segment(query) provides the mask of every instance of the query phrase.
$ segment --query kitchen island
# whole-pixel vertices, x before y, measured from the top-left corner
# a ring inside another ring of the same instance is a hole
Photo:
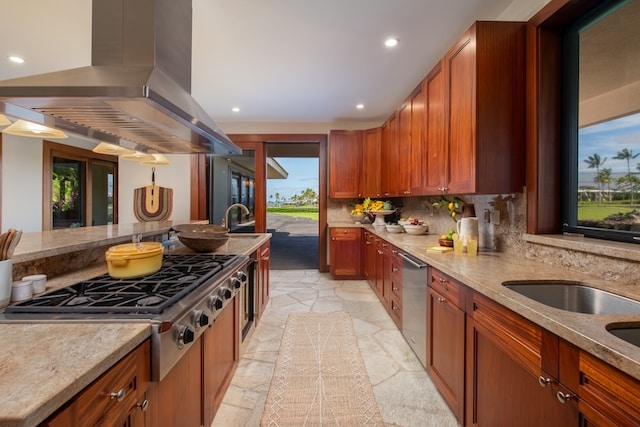
[[[41,422],[99,377],[119,360],[150,337],[151,327],[148,321],[120,322],[59,322],[31,323],[27,321],[7,321],[0,308],[0,340],[3,344],[0,353],[0,369],[2,376],[0,391],[3,396],[3,403],[0,407],[0,426],[33,426]],[[130,242],[132,235],[142,234],[144,239],[159,240],[169,232],[172,222],[112,226],[105,226],[60,230],[41,233],[26,233],[13,258],[15,263],[49,274],[46,263],[55,262],[61,256],[76,255],[88,251],[104,252],[104,248],[119,243]],[[270,239],[271,234],[247,234],[240,236],[230,235],[229,241],[214,252],[218,254],[237,254],[250,255]],[[47,281],[47,292],[105,273],[108,269],[103,259],[102,262],[52,277]],[[175,252],[183,254],[194,253],[175,242]]]

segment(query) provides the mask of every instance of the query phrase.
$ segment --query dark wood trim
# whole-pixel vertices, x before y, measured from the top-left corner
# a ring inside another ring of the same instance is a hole
[[[561,233],[561,162],[561,128],[562,32],[565,27],[595,4],[597,0],[552,0],[529,20],[527,27],[526,110],[526,132],[527,232],[532,234]]]
[[[204,220],[208,220],[208,199],[206,196],[208,194],[207,187],[207,156],[204,154],[195,154],[191,156],[191,171],[190,200],[190,219]]]

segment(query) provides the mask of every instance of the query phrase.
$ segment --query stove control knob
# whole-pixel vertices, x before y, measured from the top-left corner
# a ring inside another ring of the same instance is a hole
[[[192,324],[198,329],[205,326],[208,326],[209,323],[209,319],[207,315],[201,310],[195,310],[192,315]]]
[[[211,311],[215,311],[221,309],[223,306],[223,301],[221,297],[217,295],[213,295],[209,298],[208,305],[208,306]]]
[[[239,289],[242,285],[242,281],[238,278],[237,277],[234,277],[230,278],[230,285],[234,287],[235,289]]]
[[[223,286],[220,289],[220,296],[224,299],[229,299],[231,298],[233,293],[231,289],[229,287]]]
[[[179,348],[183,348],[187,344],[193,342],[195,338],[195,334],[193,329],[189,326],[183,325],[178,325],[178,330],[177,343]]]
[[[242,271],[238,271],[236,274],[236,276],[239,280],[243,282],[247,282],[248,280],[248,276],[246,272]]]

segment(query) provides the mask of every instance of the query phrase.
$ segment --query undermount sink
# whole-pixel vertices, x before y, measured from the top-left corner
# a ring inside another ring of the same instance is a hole
[[[623,340],[636,346],[640,347],[640,324],[635,324],[631,325],[627,324],[620,324],[615,323],[607,325],[607,331],[612,334]]]
[[[513,290],[518,293],[548,306],[572,312],[591,314],[640,314],[640,302],[589,286],[581,282],[575,281],[553,280],[525,280],[523,281],[511,281],[503,282],[503,286]]]

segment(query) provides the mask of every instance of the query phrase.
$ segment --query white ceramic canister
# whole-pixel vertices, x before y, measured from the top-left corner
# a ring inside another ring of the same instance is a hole
[[[7,306],[10,302],[11,298],[12,282],[12,259],[0,261],[0,308]]]
[[[33,275],[26,276],[21,279],[24,281],[32,281],[32,286],[33,294],[39,294],[45,291],[46,287],[46,283],[47,277],[45,274],[35,274]]]
[[[31,298],[33,294],[32,287],[32,282],[27,280],[22,280],[20,281],[13,282],[11,289],[11,301],[16,302],[23,301]]]
[[[466,247],[466,238],[471,237],[477,240],[478,238],[478,217],[463,217],[456,225],[456,229],[459,239],[463,241]]]

